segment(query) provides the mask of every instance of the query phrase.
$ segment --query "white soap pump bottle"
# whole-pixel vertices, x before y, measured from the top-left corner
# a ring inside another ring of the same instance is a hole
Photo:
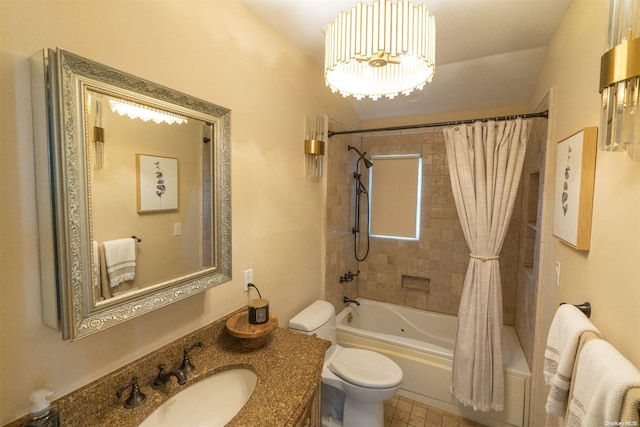
[[[52,395],[52,392],[46,389],[40,389],[31,393],[30,398],[32,405],[29,412],[29,418],[23,427],[60,427],[60,420],[59,413],[51,408],[50,403],[46,398]]]

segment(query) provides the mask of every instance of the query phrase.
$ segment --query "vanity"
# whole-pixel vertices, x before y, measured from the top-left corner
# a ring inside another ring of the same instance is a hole
[[[51,406],[59,411],[63,426],[81,425],[86,427],[111,425],[126,426],[137,426],[156,410],[161,404],[187,387],[225,370],[243,368],[255,372],[257,376],[256,386],[248,401],[227,425],[232,426],[287,426],[296,427],[320,425],[320,384],[325,352],[329,345],[328,341],[278,328],[269,335],[264,346],[250,351],[244,348],[239,340],[229,334],[225,329],[226,320],[236,313],[231,314],[177,340],[53,402]],[[170,369],[181,364],[184,350],[201,341],[202,347],[194,348],[188,355],[195,368],[183,386],[179,385],[175,378],[171,378],[164,390],[154,390],[151,386],[158,371],[158,365],[165,364]],[[130,381],[137,376],[140,389],[146,396],[146,402],[133,409],[125,408],[124,403],[129,395],[129,389],[118,398],[116,394],[117,390]],[[24,418],[10,423],[6,427],[19,427],[24,422]]]

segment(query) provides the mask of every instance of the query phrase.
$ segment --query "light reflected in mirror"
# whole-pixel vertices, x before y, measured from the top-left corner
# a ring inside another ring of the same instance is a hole
[[[136,103],[93,89],[87,89],[85,96],[85,117],[89,154],[89,183],[92,232],[92,274],[94,301],[99,303],[112,297],[139,290],[214,267],[212,209],[212,158],[213,124],[156,108],[142,103]]]

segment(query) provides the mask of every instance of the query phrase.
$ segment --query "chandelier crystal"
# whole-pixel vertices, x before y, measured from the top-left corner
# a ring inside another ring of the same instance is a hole
[[[359,3],[349,11],[341,11],[333,22],[328,25],[325,38],[325,83],[334,92],[340,92],[344,97],[353,96],[357,99],[368,97],[375,100],[383,96],[391,99],[401,93],[407,95],[414,90],[420,90],[433,79],[435,68],[435,18],[422,3],[416,6],[406,0],[374,0],[373,4],[365,4]]]

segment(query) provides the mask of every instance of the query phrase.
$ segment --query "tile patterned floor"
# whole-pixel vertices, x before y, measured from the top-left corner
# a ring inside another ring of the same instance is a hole
[[[384,402],[384,427],[483,427],[483,425],[475,422],[413,400],[407,398],[402,396],[396,396]]]

